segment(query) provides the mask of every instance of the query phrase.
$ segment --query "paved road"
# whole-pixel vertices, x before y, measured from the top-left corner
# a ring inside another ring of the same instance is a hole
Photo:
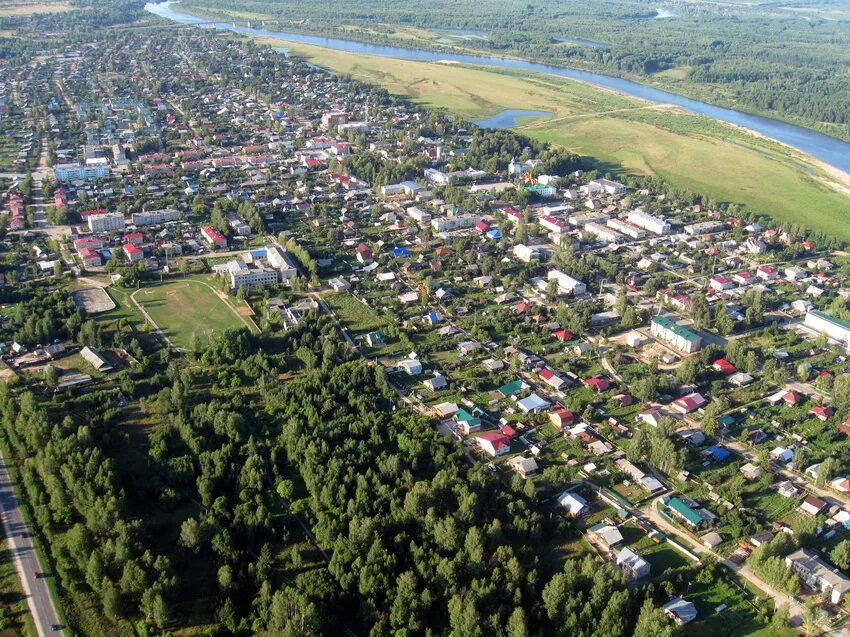
[[[40,574],[45,572],[35,551],[29,530],[24,522],[5,462],[0,453],[0,506],[4,528],[8,541],[10,554],[14,560],[39,637],[46,637],[66,634],[63,629],[54,630],[54,626],[60,626],[59,616],[49,592],[46,579],[37,577],[36,573]]]

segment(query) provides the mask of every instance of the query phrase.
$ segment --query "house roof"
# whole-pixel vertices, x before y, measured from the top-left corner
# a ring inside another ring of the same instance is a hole
[[[668,507],[680,515],[692,524],[697,525],[701,523],[703,518],[693,509],[679,498],[674,498],[669,499]]]
[[[697,615],[697,611],[694,604],[679,597],[672,600],[661,607],[663,611],[676,617],[681,624],[685,624],[695,619]]]
[[[494,449],[498,450],[506,446],[510,447],[510,438],[507,436],[499,432],[485,432],[476,436],[477,439],[483,441],[490,443]]]
[[[499,393],[506,397],[515,394],[523,389],[523,382],[520,380],[516,380],[499,387],[497,390]]]

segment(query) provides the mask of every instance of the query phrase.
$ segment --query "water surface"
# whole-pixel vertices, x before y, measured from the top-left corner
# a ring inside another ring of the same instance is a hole
[[[500,129],[507,129],[516,127],[519,123],[517,119],[548,116],[553,114],[547,111],[512,109],[508,109],[500,112],[495,115],[475,122],[479,126],[483,128]]]

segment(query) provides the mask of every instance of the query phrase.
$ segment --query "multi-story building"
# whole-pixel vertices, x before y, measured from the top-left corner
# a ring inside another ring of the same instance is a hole
[[[123,245],[123,249],[128,259],[132,262],[138,261],[144,258],[144,252],[141,248],[136,245],[132,243],[127,243]]]
[[[168,209],[145,211],[131,214],[131,218],[132,224],[139,226],[156,225],[179,220],[179,213],[177,210],[168,208]]]
[[[625,237],[623,235],[609,227],[593,222],[589,222],[584,225],[584,231],[594,235],[600,240],[609,243],[621,243],[625,241]]]
[[[461,215],[457,216],[438,217],[431,219],[432,228],[437,232],[446,232],[463,229],[472,228],[481,218],[476,215]]]
[[[265,247],[266,253],[266,258],[270,266],[278,270],[280,281],[287,281],[297,276],[298,272],[297,265],[290,253],[283,250],[274,245],[269,245]]]
[[[579,281],[568,275],[556,269],[548,271],[547,280],[557,280],[559,289],[559,293],[564,294],[580,295],[586,293],[586,286],[583,282]]]
[[[244,262],[241,258],[237,258],[227,264],[227,271],[230,276],[231,284],[231,289],[264,287],[278,284],[280,280],[278,271],[273,268],[262,265],[254,264],[250,266]]]
[[[686,353],[696,352],[701,348],[702,340],[700,336],[686,327],[680,325],[670,318],[666,316],[659,315],[652,318],[651,326],[651,333],[658,338]]]
[[[561,233],[567,231],[568,227],[567,223],[557,218],[550,215],[545,215],[540,218],[539,225],[554,233]]]
[[[616,231],[633,239],[638,240],[642,239],[646,236],[646,232],[640,228],[630,223],[614,218],[607,221],[606,226]]]
[[[80,249],[78,253],[84,267],[88,268],[93,267],[100,266],[102,262],[100,253],[92,248],[84,248]]]
[[[227,239],[215,228],[211,226],[205,226],[201,228],[201,233],[204,239],[212,246],[216,248],[227,248]]]
[[[95,179],[107,177],[111,174],[111,168],[107,165],[99,164],[89,165],[85,165],[78,163],[66,163],[54,165],[54,173],[57,180],[62,181]]]
[[[658,235],[666,234],[670,232],[671,226],[664,218],[654,216],[641,210],[634,210],[627,215],[627,221],[633,225]]]
[[[833,604],[838,604],[850,589],[850,578],[824,561],[816,551],[803,547],[785,557],[786,566],[795,573],[811,588],[829,594]]]
[[[125,228],[125,221],[124,216],[120,213],[103,213],[99,214],[92,214],[87,217],[87,223],[90,231],[94,233],[100,233],[120,231]]]

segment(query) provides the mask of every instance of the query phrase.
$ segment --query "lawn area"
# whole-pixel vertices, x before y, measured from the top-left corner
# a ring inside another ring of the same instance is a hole
[[[688,559],[680,552],[666,541],[657,544],[653,543],[645,549],[639,551],[641,555],[652,566],[651,576],[657,576],[670,569],[678,568],[691,565],[693,562]]]
[[[132,299],[139,303],[168,338],[178,347],[190,349],[195,335],[207,339],[212,334],[227,329],[249,326],[246,322],[227,301],[220,298],[212,288],[199,281],[189,280],[181,280],[172,282],[144,287],[132,294]]]
[[[687,626],[686,634],[695,637],[715,637],[719,635],[731,637],[757,635],[761,637],[789,637],[796,634],[791,628],[782,629],[758,620],[754,606],[755,597],[760,597],[758,604],[766,604],[764,593],[746,587],[735,579],[725,574],[710,584],[699,584],[695,582],[690,585],[685,598],[694,603],[698,612],[698,618]],[[725,605],[722,610],[716,610]]]
[[[572,80],[540,74],[515,74],[472,67],[408,61],[347,53],[278,40],[266,40],[270,44],[281,45],[319,65],[382,86],[390,91],[473,120],[510,108],[552,111],[553,116],[521,127],[525,134],[566,147],[595,159],[600,169],[661,176],[677,187],[703,193],[719,201],[741,203],[757,211],[850,239],[850,226],[840,223],[850,204],[850,198],[823,184],[827,176],[781,145],[727,125],[670,108],[658,107]],[[805,217],[800,217],[799,210],[807,210]]]
[[[360,333],[366,333],[386,326],[389,322],[380,316],[374,309],[362,303],[350,293],[339,293],[332,296],[327,297],[327,301],[337,315],[343,326],[351,332]]]

